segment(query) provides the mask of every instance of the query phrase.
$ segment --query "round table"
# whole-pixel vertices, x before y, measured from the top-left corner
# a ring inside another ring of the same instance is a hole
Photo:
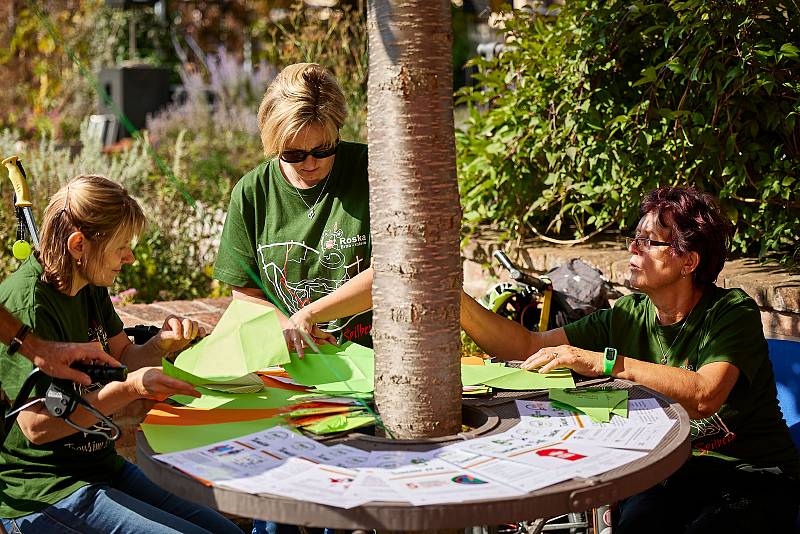
[[[136,435],[138,464],[151,480],[182,497],[232,515],[275,521],[281,523],[342,529],[380,529],[398,531],[428,530],[498,524],[560,515],[569,512],[580,512],[621,499],[642,491],[667,478],[685,462],[690,453],[690,421],[686,412],[679,404],[652,390],[623,380],[608,380],[616,388],[627,388],[631,399],[652,397],[657,399],[668,416],[677,422],[657,447],[641,459],[594,477],[566,481],[515,498],[486,501],[415,506],[408,503],[371,502],[349,510],[267,494],[255,495],[217,487],[210,487],[170,466],[154,459],[154,453],[140,430]],[[325,443],[343,443],[366,450],[428,450],[459,440],[506,431],[520,420],[513,399],[547,399],[547,390],[490,399],[465,401],[464,419],[478,427],[472,432],[432,440],[392,441],[356,433],[330,440]]]

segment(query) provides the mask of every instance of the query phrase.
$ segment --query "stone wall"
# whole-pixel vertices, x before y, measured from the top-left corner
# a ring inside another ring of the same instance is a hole
[[[766,266],[753,259],[741,259],[727,262],[717,281],[721,287],[739,287],[752,296],[761,309],[763,327],[766,337],[779,337],[783,336],[800,337],[800,275],[772,266]],[[575,246],[571,247],[533,245],[520,247],[518,257],[510,256],[512,261],[521,269],[541,274],[573,258],[579,258],[601,270],[606,278],[612,282],[624,293],[629,292],[624,285],[630,255],[621,244],[609,244]],[[475,240],[462,250],[464,273],[464,285],[467,292],[473,296],[481,296],[492,284],[508,279],[506,273],[490,255],[498,246],[496,241]]]

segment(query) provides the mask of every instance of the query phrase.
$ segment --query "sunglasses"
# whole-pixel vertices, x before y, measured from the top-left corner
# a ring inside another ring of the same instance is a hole
[[[336,153],[339,142],[338,138],[332,146],[325,148],[321,147],[316,147],[308,151],[297,149],[288,150],[281,152],[280,157],[281,160],[287,163],[302,163],[308,156],[312,156],[316,159],[325,159],[331,157]]]
[[[649,250],[653,246],[672,246],[672,243],[659,241],[643,237],[637,237],[631,238],[629,237],[624,239],[628,249],[634,242],[639,250],[645,251]]]

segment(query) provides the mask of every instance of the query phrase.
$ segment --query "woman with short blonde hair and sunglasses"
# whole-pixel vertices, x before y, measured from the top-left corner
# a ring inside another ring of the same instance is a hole
[[[277,309],[288,345],[302,355],[307,334],[319,342],[351,341],[371,346],[371,286],[372,280],[366,145],[339,140],[339,131],[347,115],[344,94],[330,71],[314,63],[299,63],[284,68],[267,89],[258,112],[258,121],[266,160],[243,177],[234,187],[214,270],[214,277],[232,286],[234,298],[251,299]]]
[[[200,395],[191,385],[163,374],[159,366],[163,355],[182,349],[203,332],[194,321],[173,316],[167,317],[160,332],[143,345],[133,345],[123,331],[123,324],[114,309],[107,291],[124,265],[134,262],[130,241],[142,231],[146,220],[137,202],[121,186],[101,176],[85,175],[76,177],[54,195],[45,211],[41,232],[41,251],[30,256],[0,287],[0,303],[42,339],[61,342],[98,342],[109,354],[130,368],[126,381],[86,387],[75,385],[76,391],[97,410],[109,417],[137,399],[163,400],[174,394]],[[72,532],[229,533],[240,532],[238,528],[213,510],[184,501],[151,483],[137,467],[121,458],[102,431],[108,429],[80,405],[69,418],[76,424],[96,433],[78,431],[60,418],[52,416],[41,403],[34,403],[20,413],[0,450],[0,516],[6,531],[28,533]],[[0,384],[10,399],[14,400],[33,365],[25,359],[8,357],[5,346],[0,353]],[[36,385],[35,395],[41,397],[52,380],[46,376]]]

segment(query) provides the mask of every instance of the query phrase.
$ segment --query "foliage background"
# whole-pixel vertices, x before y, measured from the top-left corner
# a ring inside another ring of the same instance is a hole
[[[459,100],[471,107],[470,120],[457,138],[460,183],[468,231],[488,223],[516,237],[539,236],[548,239],[584,239],[605,230],[631,231],[635,227],[641,195],[660,185],[694,185],[719,197],[728,215],[736,222],[735,252],[790,261],[800,254],[800,57],[798,33],[800,14],[796,3],[731,1],[634,2],[569,0],[558,19],[547,21],[518,13],[507,21],[508,45],[504,53],[494,61],[475,60],[480,70],[476,86],[461,90]]]

